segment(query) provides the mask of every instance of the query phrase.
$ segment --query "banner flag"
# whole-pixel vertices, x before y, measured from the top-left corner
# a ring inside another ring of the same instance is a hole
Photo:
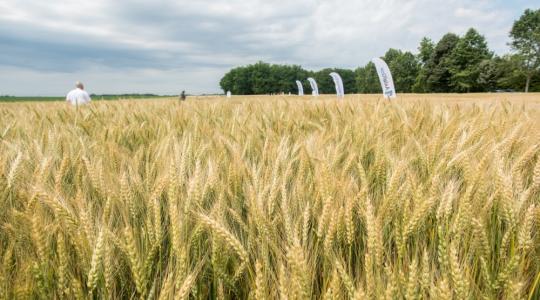
[[[338,73],[334,72],[330,73],[330,75],[332,78],[335,84],[335,87],[337,96],[343,98],[344,96],[344,91],[343,82],[341,77]]]
[[[296,80],[296,82],[298,90],[298,94],[299,96],[303,96],[304,94],[302,83],[298,80]]]
[[[380,81],[381,86],[382,88],[384,98],[396,98],[396,93],[395,88],[392,76],[387,64],[380,58],[375,58],[371,60],[375,65]]]
[[[306,80],[308,80],[311,86],[312,91],[312,95],[315,96],[319,96],[319,94],[318,87],[316,82],[316,80],[310,77]]]

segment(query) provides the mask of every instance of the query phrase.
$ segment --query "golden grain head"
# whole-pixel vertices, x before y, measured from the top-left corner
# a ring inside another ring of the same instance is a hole
[[[540,221],[540,164],[538,136],[528,134],[540,130],[540,108],[538,98],[511,94],[508,102],[499,95],[405,95],[392,102],[365,95],[347,97],[342,102],[325,96],[310,100],[287,97],[237,97],[230,101],[211,98],[176,103],[171,101],[96,102],[75,112],[55,103],[0,104],[0,130],[8,128],[0,141],[0,298],[81,299],[95,298],[202,299],[305,299],[334,298],[377,299],[407,298],[426,299],[540,299]]]

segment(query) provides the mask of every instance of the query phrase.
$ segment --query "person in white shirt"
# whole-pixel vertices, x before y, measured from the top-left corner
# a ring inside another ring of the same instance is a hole
[[[91,101],[91,99],[89,95],[84,89],[84,85],[80,82],[76,82],[75,87],[76,85],[76,89],[72,90],[67,94],[66,98],[66,102],[68,102],[75,106],[87,104]]]

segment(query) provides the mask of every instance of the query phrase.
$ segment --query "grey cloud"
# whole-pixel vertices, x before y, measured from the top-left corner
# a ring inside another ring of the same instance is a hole
[[[115,18],[135,29],[145,31],[144,26],[150,34],[163,39],[170,39],[180,41],[187,40],[194,44],[197,53],[212,53],[219,52],[232,53],[242,56],[256,52],[262,55],[272,55],[274,51],[289,51],[296,41],[291,38],[290,33],[303,24],[309,15],[309,11],[297,12],[289,9],[283,14],[264,17],[258,20],[248,19],[233,15],[212,13],[203,10],[197,11],[179,9],[170,2],[161,1],[159,5],[150,5],[146,3],[139,3],[125,7],[115,3],[111,9]]]
[[[374,0],[358,1],[342,0],[322,1],[300,0],[296,1],[274,0],[209,0],[187,1],[160,0],[152,1],[119,1],[96,0],[84,2],[66,2],[27,0],[16,1],[0,0],[0,9],[6,13],[0,14],[0,67],[21,70],[15,74],[32,73],[28,76],[42,77],[45,82],[89,73],[92,79],[104,86],[103,90],[120,89],[106,84],[108,76],[120,79],[130,87],[154,89],[162,82],[162,90],[175,90],[174,79],[191,84],[198,91],[217,91],[219,78],[228,68],[261,60],[277,63],[292,63],[315,69],[332,66],[353,68],[365,63],[374,56],[381,55],[390,47],[414,51],[423,35],[436,39],[454,28],[460,32],[473,25],[486,35],[491,47],[499,52],[506,51],[507,32],[515,15],[533,1],[520,2],[521,7],[511,9],[495,1],[472,2],[464,0],[447,1],[413,0],[405,2],[394,0],[378,1]],[[0,84],[0,90],[8,87],[4,79]],[[129,74],[138,74],[136,78],[130,78]]]
[[[3,35],[0,34],[0,65],[16,66],[44,71],[77,71],[96,64],[120,68],[168,67],[165,63],[153,58],[151,53],[129,49],[115,48],[114,45],[103,45],[99,42],[75,43],[70,43],[66,41],[51,41],[31,40]]]
[[[226,45],[222,43],[215,48],[212,39],[201,39],[184,34],[179,34],[177,39],[186,39],[201,45],[208,45],[206,49],[199,46],[197,50],[193,51],[178,49],[158,49],[152,48],[152,42],[148,41],[149,48],[142,48],[135,45],[118,44],[114,40],[98,37],[79,35],[73,33],[57,32],[45,29],[16,26],[0,22],[0,65],[18,66],[46,71],[76,71],[97,64],[115,68],[150,68],[165,69],[176,68],[222,66],[220,62],[211,59],[212,50],[225,51],[234,49],[235,44]]]

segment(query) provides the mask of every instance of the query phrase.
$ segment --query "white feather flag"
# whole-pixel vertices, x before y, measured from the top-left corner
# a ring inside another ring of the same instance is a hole
[[[396,93],[395,88],[392,76],[387,64],[380,58],[375,58],[371,60],[375,65],[380,81],[384,97],[387,98],[396,98]]]
[[[343,98],[344,96],[344,91],[343,82],[341,77],[338,73],[334,72],[330,73],[330,75],[332,78],[335,84],[335,87],[337,96]]]
[[[299,96],[303,96],[304,94],[302,83],[298,80],[296,80],[296,82],[298,90],[298,94]]]
[[[315,96],[319,96],[318,86],[314,78],[309,77],[307,80],[308,80],[311,86],[312,91],[312,95]]]

